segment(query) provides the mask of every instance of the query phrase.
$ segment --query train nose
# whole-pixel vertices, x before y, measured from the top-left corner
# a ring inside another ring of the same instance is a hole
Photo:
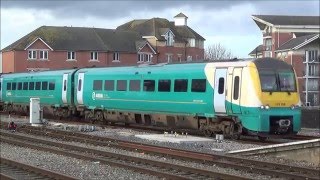
[[[279,127],[289,127],[291,123],[291,121],[287,119],[281,119],[277,122],[279,123]]]

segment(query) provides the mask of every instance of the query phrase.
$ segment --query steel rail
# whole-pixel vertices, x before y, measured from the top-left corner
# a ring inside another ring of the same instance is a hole
[[[99,161],[99,162],[113,165],[125,168],[129,168],[137,171],[161,177],[172,179],[177,179],[202,178],[209,178],[232,179],[246,179],[246,178],[228,174],[207,170],[179,165],[142,158],[134,157],[121,154],[112,153],[84,147],[71,145],[49,141],[35,138],[32,138],[15,134],[7,133],[1,131],[0,134],[7,137],[2,137],[2,142],[10,143],[15,145],[27,147],[44,151],[47,151],[55,153],[92,161]],[[39,146],[39,143],[51,146],[55,148]],[[58,148],[64,148],[65,150],[56,149]],[[20,140],[13,140],[10,138],[18,139]],[[91,156],[95,153],[94,157]]]
[[[46,179],[69,180],[74,180],[77,178],[66,175],[48,170],[38,167],[19,162],[7,159],[7,158],[0,157],[1,171],[1,179],[15,179],[13,175],[4,173],[10,171],[10,173],[27,175],[25,176],[30,177],[34,178],[33,179],[37,178]]]

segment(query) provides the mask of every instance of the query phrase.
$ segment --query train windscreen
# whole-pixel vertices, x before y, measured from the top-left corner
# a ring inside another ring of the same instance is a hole
[[[261,88],[263,92],[296,92],[296,88],[295,75],[293,71],[287,71],[289,70],[284,71],[266,70],[261,70],[259,73],[260,78]]]

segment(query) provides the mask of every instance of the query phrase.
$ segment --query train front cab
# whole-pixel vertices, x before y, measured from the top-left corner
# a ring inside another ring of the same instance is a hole
[[[251,107],[242,106],[242,115],[241,120],[245,133],[257,135],[260,137],[281,136],[291,136],[295,134],[300,130],[301,116],[300,101],[299,97],[297,80],[293,68],[285,62],[269,58],[262,59],[259,59],[253,62],[249,70],[251,82],[256,93],[251,92],[247,89],[244,89],[246,94],[244,98],[251,98]],[[252,107],[253,103],[256,107]]]

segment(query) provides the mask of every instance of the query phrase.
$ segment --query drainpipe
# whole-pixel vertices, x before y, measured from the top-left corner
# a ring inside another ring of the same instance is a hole
[[[306,88],[305,86],[306,90],[306,95],[305,98],[306,96],[305,103],[307,106],[308,98],[308,83],[309,69],[309,62],[308,51],[305,51],[306,56],[305,54],[306,60],[306,77],[305,84]]]

